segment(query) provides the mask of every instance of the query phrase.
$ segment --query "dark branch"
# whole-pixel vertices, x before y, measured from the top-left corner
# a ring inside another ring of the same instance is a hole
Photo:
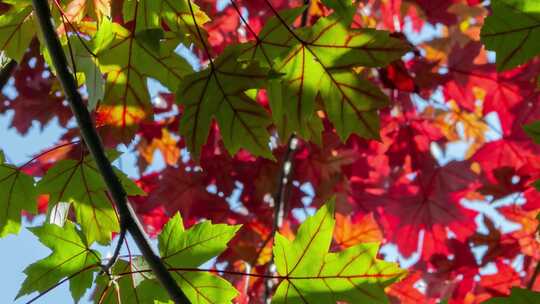
[[[0,71],[0,91],[2,91],[4,87],[5,86],[12,75],[14,71],[17,66],[17,62],[14,60],[10,60],[7,64],[2,67]]]
[[[75,80],[68,68],[67,60],[51,20],[51,13],[47,0],[33,0],[33,7],[47,47],[51,56],[53,64],[68,101],[76,119],[85,143],[96,163],[119,213],[121,226],[126,228],[129,232],[159,281],[167,291],[172,300],[176,303],[191,303],[179,287],[158,256],[153,251],[134,213],[128,203],[125,190],[114,172],[111,164],[106,156],[101,142],[89,113],[83,102]]]
[[[540,273],[540,261],[538,261],[535,267],[534,271],[530,280],[527,285],[527,288],[532,291],[534,286],[534,284],[537,278]]]
[[[125,239],[126,233],[126,229],[125,227],[121,227],[121,231],[120,232],[118,241],[114,252],[112,256],[106,264],[102,266],[102,273],[104,273],[110,276],[110,270],[117,260],[119,256],[120,252],[121,249]]]

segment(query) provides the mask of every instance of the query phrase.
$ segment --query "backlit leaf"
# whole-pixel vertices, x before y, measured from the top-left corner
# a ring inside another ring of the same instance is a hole
[[[369,84],[353,74],[350,68],[356,66],[365,66],[372,67],[383,66],[399,58],[409,49],[401,40],[390,37],[388,32],[366,29],[350,30],[340,22],[331,18],[322,18],[313,27],[297,30],[297,42],[286,55],[278,59],[275,66],[276,70],[284,74],[281,83],[282,96],[279,102],[283,103],[285,119],[292,129],[298,130],[303,137],[310,133],[305,119],[313,115],[315,108],[316,99],[320,92],[330,119],[334,124],[341,138],[346,139],[354,131],[367,138],[378,138],[378,128],[376,110],[387,105],[387,98],[374,86]]]
[[[92,158],[86,157],[81,160],[63,160],[47,171],[46,175],[38,182],[38,192],[44,194],[49,194],[49,207],[51,208],[59,202],[63,202],[72,203],[78,223],[81,225],[84,234],[89,244],[96,241],[102,244],[108,244],[111,239],[111,233],[119,231],[118,217],[106,191],[107,189],[106,185]],[[145,194],[132,181],[117,170],[117,174],[125,188],[128,195],[138,195]]]
[[[206,142],[213,117],[217,120],[223,140],[225,146],[231,154],[236,153],[240,148],[244,148],[255,155],[263,156],[269,158],[273,157],[269,148],[269,134],[266,129],[270,123],[269,115],[262,107],[244,93],[248,89],[261,87],[269,76],[269,69],[260,67],[257,63],[240,63],[236,61],[238,54],[238,48],[229,47],[205,70],[186,76],[177,91],[177,101],[185,106],[180,125],[180,134],[184,136],[191,153],[196,157],[200,156],[201,146]]]
[[[301,224],[295,239],[291,241],[279,233],[276,236],[274,248],[275,263],[279,275],[283,277],[272,299],[272,303],[335,303],[339,301],[347,301],[351,303],[387,303],[384,287],[401,278],[407,273],[396,264],[376,259],[379,243],[369,243],[359,244],[339,252],[328,252],[332,238],[332,234],[335,222],[333,217],[334,211],[334,203],[330,202],[320,208],[318,212]]]
[[[540,2],[533,0],[498,0],[491,3],[493,14],[485,19],[484,25],[481,33],[482,41],[488,49],[495,51],[497,54],[497,69],[500,71],[510,69],[526,62],[536,56],[540,53],[540,47],[537,42],[540,37]]]
[[[72,222],[67,221],[63,228],[54,224],[45,224],[40,227],[30,228],[31,232],[38,237],[41,242],[52,250],[51,254],[45,258],[27,267],[24,271],[27,277],[23,283],[17,297],[34,292],[34,291],[43,292],[65,277],[69,277],[76,275],[70,279],[70,289],[73,297],[77,302],[88,288],[92,286],[93,272],[98,269],[100,261],[100,254],[90,249],[87,241],[81,233]]]

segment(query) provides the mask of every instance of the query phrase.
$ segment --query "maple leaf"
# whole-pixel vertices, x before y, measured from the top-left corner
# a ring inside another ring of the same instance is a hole
[[[70,277],[70,288],[73,298],[77,302],[92,284],[93,276],[93,272],[99,269],[100,259],[100,253],[89,249],[89,244],[85,238],[72,222],[66,221],[63,228],[54,224],[45,224],[40,227],[29,228],[32,233],[37,236],[39,240],[53,251],[49,256],[27,267],[24,271],[27,276],[20,289],[17,298],[35,291],[42,292],[53,286],[63,278]]]
[[[36,33],[36,26],[31,15],[32,9],[27,3],[22,3],[14,6],[7,12],[0,16],[0,49],[4,51],[8,56],[18,62],[20,62],[24,54],[29,46],[32,39]]]
[[[497,53],[497,70],[501,71],[510,69],[526,62],[536,56],[540,53],[540,48],[535,42],[540,34],[540,4],[534,0],[501,0],[490,3],[493,13],[485,19],[481,34],[482,41],[488,49],[493,50]]]
[[[296,238],[291,241],[281,234],[277,232],[273,250],[278,273],[282,278],[272,299],[272,303],[334,303],[338,301],[347,301],[351,303],[358,303],[367,302],[371,303],[386,302],[384,287],[404,276],[406,272],[402,270],[394,263],[378,260],[376,256],[379,245],[378,243],[369,243],[359,244],[339,252],[332,253],[328,252],[332,238],[332,233],[335,222],[333,218],[334,208],[334,202],[329,202],[321,207],[314,216],[309,218],[299,226]]]
[[[219,126],[224,145],[231,154],[235,154],[240,148],[244,148],[253,154],[273,159],[269,146],[269,134],[266,129],[271,122],[267,112],[244,92],[248,89],[262,87],[268,78],[269,70],[260,66],[256,63],[241,63],[237,61],[239,47],[229,47],[205,70],[186,76],[178,88],[177,95],[178,102],[184,105],[184,112],[180,124],[180,132],[185,138],[188,148],[195,158],[199,158],[201,147],[207,140],[212,120],[214,116]]]
[[[154,78],[169,88],[174,91],[184,75],[192,71],[191,66],[179,55],[175,53],[175,49],[180,41],[173,33],[165,33],[160,30],[154,30],[144,31],[136,35],[115,22],[103,21],[100,26],[95,37],[95,48],[93,52],[97,54],[101,71],[107,74],[106,88],[103,101],[99,104],[98,111],[105,123],[121,128],[121,138],[125,141],[130,141],[133,129],[136,129],[138,123],[150,119],[152,115],[152,106],[146,82],[148,77]]]
[[[178,212],[167,223],[158,237],[158,245],[161,258],[165,264],[172,272],[173,276],[192,303],[229,303],[237,296],[238,292],[229,282],[218,276],[205,272],[197,271],[197,268],[205,262],[218,255],[226,249],[228,243],[241,226],[231,226],[223,224],[213,224],[208,221],[204,221],[193,226],[185,231],[181,216]],[[160,287],[155,279],[149,279],[141,282],[137,287],[137,293],[146,299],[160,301],[164,303],[170,303],[164,290]]]
[[[111,239],[111,232],[119,232],[118,216],[108,196],[106,184],[98,170],[94,161],[91,157],[85,157],[80,160],[63,160],[56,163],[53,167],[49,169],[45,175],[39,182],[37,186],[39,194],[49,194],[49,209],[61,202],[72,203],[74,208],[75,214],[78,222],[81,226],[86,239],[89,244],[96,241],[102,244],[108,244]],[[128,195],[144,195],[144,192],[138,188],[134,182],[118,170],[115,172],[124,186]],[[111,158],[118,156],[111,153]],[[56,217],[55,213],[49,216]]]
[[[380,216],[379,222],[383,228],[385,238],[397,244],[400,251],[404,256],[410,256],[417,248],[421,230],[424,230],[423,241],[420,245],[422,256],[427,259],[433,254],[438,253],[446,254],[450,251],[446,243],[448,229],[454,232],[458,240],[464,240],[474,232],[475,224],[468,220],[475,212],[464,208],[459,201],[464,192],[476,176],[469,168],[469,162],[461,162],[453,161],[442,167],[435,164],[427,164],[418,172],[414,184],[409,181],[404,186],[397,186],[381,195],[377,195],[360,193],[353,196],[355,201],[361,206],[370,210],[377,210]]]
[[[378,119],[377,110],[387,105],[387,98],[378,88],[351,72],[350,68],[356,66],[378,67],[392,62],[409,50],[408,46],[399,39],[391,38],[387,32],[368,29],[350,30],[334,18],[322,18],[310,28],[300,29],[290,33],[296,40],[287,54],[276,60],[275,69],[284,74],[280,82],[271,82],[271,85],[279,85],[276,91],[281,90],[281,96],[275,94],[279,99],[271,103],[273,110],[278,104],[286,118],[278,118],[290,124],[292,129],[309,138],[309,133],[305,118],[310,118],[314,114],[316,97],[320,93],[330,120],[342,139],[347,139],[350,134],[354,132],[368,138],[378,138]]]
[[[47,66],[44,58],[40,55],[38,43],[31,43],[29,51],[23,57],[13,75],[14,81],[14,85],[18,93],[13,99],[7,98],[4,104],[10,109],[14,109],[14,115],[11,122],[11,126],[24,135],[28,132],[34,122],[38,121],[42,130],[52,119],[57,118],[60,125],[64,127],[73,116],[68,106],[62,102],[63,100],[61,92],[55,87],[56,81],[49,76],[51,72]]]
[[[21,211],[25,210],[34,214],[37,210],[37,192],[34,185],[34,181],[32,177],[22,172],[14,166],[5,163],[0,158],[0,237],[3,237],[11,233],[15,234],[19,232],[21,221]]]

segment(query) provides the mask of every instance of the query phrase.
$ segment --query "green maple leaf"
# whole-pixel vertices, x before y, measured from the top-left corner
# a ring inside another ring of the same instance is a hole
[[[350,303],[383,303],[388,302],[383,288],[405,276],[406,271],[399,268],[397,264],[376,259],[379,243],[367,243],[354,246],[339,252],[329,253],[335,221],[333,217],[334,209],[334,203],[330,202],[320,208],[318,212],[300,225],[296,238],[292,241],[277,233],[273,250],[278,273],[282,278],[272,299],[272,303],[334,303],[338,301],[346,301]]]
[[[231,226],[223,224],[213,224],[208,221],[204,221],[193,226],[185,231],[181,216],[177,213],[164,227],[158,238],[158,244],[160,255],[165,265],[169,268],[180,287],[192,303],[230,303],[238,294],[235,288],[226,280],[216,275],[207,272],[197,271],[197,267],[223,252],[227,248],[227,244],[234,236],[240,226]],[[119,283],[122,302],[130,303],[134,302],[145,303],[172,303],[163,289],[151,273],[144,271],[150,268],[144,263],[136,261],[130,265],[122,260],[112,273],[122,274]],[[101,281],[99,289],[103,290],[105,302],[98,303],[117,303],[115,291],[113,289],[105,290],[108,283]]]
[[[190,151],[196,158],[200,154],[201,146],[206,142],[213,117],[217,120],[225,147],[232,154],[236,153],[240,148],[244,148],[255,155],[262,156],[272,159],[273,157],[269,147],[269,135],[267,128],[271,122],[268,113],[244,92],[249,89],[262,87],[266,82],[270,73],[269,69],[261,67],[255,62],[238,62],[239,47],[228,47],[223,52],[208,68],[202,71],[186,76],[177,91],[177,101],[185,106],[180,125],[180,132],[185,138]]]
[[[102,244],[108,244],[111,239],[111,232],[118,232],[119,228],[118,217],[112,203],[107,194],[107,187],[98,170],[94,161],[91,157],[85,157],[81,160],[64,160],[60,161],[50,168],[37,185],[39,193],[49,194],[49,204],[50,208],[61,202],[72,203],[78,223],[81,225],[84,234],[89,244],[96,241]],[[117,170],[116,172],[122,183],[128,195],[140,195],[145,194],[136,185],[133,181]],[[56,217],[52,213],[51,217]]]
[[[88,288],[92,286],[93,276],[93,272],[99,269],[100,257],[99,253],[89,249],[89,244],[81,233],[72,222],[67,221],[63,228],[54,224],[45,224],[40,227],[29,228],[32,233],[37,236],[40,241],[52,250],[51,254],[45,258],[27,267],[24,271],[27,277],[23,283],[17,297],[37,291],[42,292],[52,287],[63,278],[70,277],[70,290],[75,301],[78,301]]]
[[[512,287],[510,296],[506,297],[500,297],[492,298],[482,303],[485,304],[514,304],[535,303],[540,303],[540,293],[536,292],[526,289],[516,287]]]
[[[4,51],[8,57],[18,62],[20,62],[30,43],[36,32],[36,26],[31,15],[32,7],[25,4],[18,3],[7,12],[0,16],[0,50]]]
[[[10,233],[15,234],[19,233],[21,222],[21,211],[24,210],[33,213],[37,212],[36,208],[37,192],[34,183],[34,179],[30,176],[22,172],[14,166],[3,163],[3,153],[0,157],[0,237],[3,237]]]
[[[159,81],[172,91],[176,89],[184,74],[193,72],[191,66],[179,55],[174,52],[180,40],[172,32],[164,33],[163,31],[154,29],[149,33],[144,31],[135,35],[120,25],[104,20],[96,34],[95,52],[98,56],[101,71],[107,74],[106,87],[104,97],[98,108],[105,122],[121,129],[123,138],[126,142],[131,140],[133,133],[137,129],[137,124],[152,117],[152,106],[147,86],[147,78],[153,78]]]
[[[369,29],[350,30],[335,18],[321,18],[313,27],[295,30],[296,43],[286,55],[276,60],[275,69],[284,74],[281,83],[282,97],[273,103],[281,103],[285,117],[281,119],[286,121],[303,136],[310,133],[305,123],[307,117],[313,116],[317,97],[321,96],[329,117],[341,138],[346,139],[353,131],[367,138],[378,138],[377,109],[386,106],[387,98],[374,86],[362,80],[351,71],[351,67],[358,66],[374,67],[383,66],[401,57],[409,48],[405,43],[398,39],[390,37],[388,32]]]
[[[188,230],[184,230],[183,221],[178,212],[165,226],[158,238],[158,243],[160,255],[163,261],[168,268],[182,269],[183,268],[196,268],[212,258],[220,254],[227,248],[227,244],[234,236],[240,227],[239,225],[233,226],[222,224],[213,224],[208,221],[204,221],[195,225]],[[173,275],[188,298],[194,303],[229,303],[236,297],[237,292],[231,284],[227,281],[218,276],[209,273],[199,272],[191,272],[179,270],[173,273]]]
[[[192,43],[196,43],[202,45],[198,35],[196,25],[200,26],[208,22],[210,19],[196,4],[192,3],[195,19],[194,21],[189,8],[188,0],[129,0],[124,1],[123,12],[125,22],[135,20],[136,26],[136,31],[140,31],[155,28],[161,28],[161,22],[165,23],[170,31],[182,37],[182,42],[187,44]]]
[[[487,49],[495,51],[497,56],[496,61],[498,71],[510,69],[526,62],[536,56],[540,53],[540,46],[537,42],[540,38],[540,2],[535,0],[499,0],[491,2],[492,14],[485,19],[481,32],[481,39]]]

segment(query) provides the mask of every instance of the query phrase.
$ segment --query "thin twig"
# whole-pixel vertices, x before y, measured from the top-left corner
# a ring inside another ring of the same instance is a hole
[[[96,163],[119,213],[121,221],[121,226],[126,227],[160,283],[165,288],[172,300],[176,303],[191,303],[180,288],[159,257],[153,251],[143,230],[127,200],[127,195],[104,151],[101,140],[95,128],[91,117],[78,91],[78,87],[74,77],[69,70],[67,60],[53,25],[48,0],[33,0],[34,11],[43,35],[45,44],[48,49],[59,79],[71,108],[77,121],[83,139]]]
[[[291,179],[293,170],[293,158],[298,144],[298,140],[294,134],[289,137],[287,145],[287,149],[284,156],[278,183],[278,187],[273,199],[274,203],[274,219],[271,233],[269,239],[275,237],[276,232],[278,232],[282,225],[285,214],[285,208],[290,192]],[[274,286],[272,280],[266,280],[265,285],[265,302],[269,303],[271,296],[271,292]],[[265,273],[266,277],[271,277],[271,273],[275,271],[274,261],[272,256]]]
[[[120,252],[121,249],[126,236],[126,229],[125,227],[121,227],[121,229],[115,250],[114,251],[112,256],[106,264],[102,266],[102,273],[103,273],[107,274],[110,278],[110,270],[112,267],[116,262],[119,256]]]

